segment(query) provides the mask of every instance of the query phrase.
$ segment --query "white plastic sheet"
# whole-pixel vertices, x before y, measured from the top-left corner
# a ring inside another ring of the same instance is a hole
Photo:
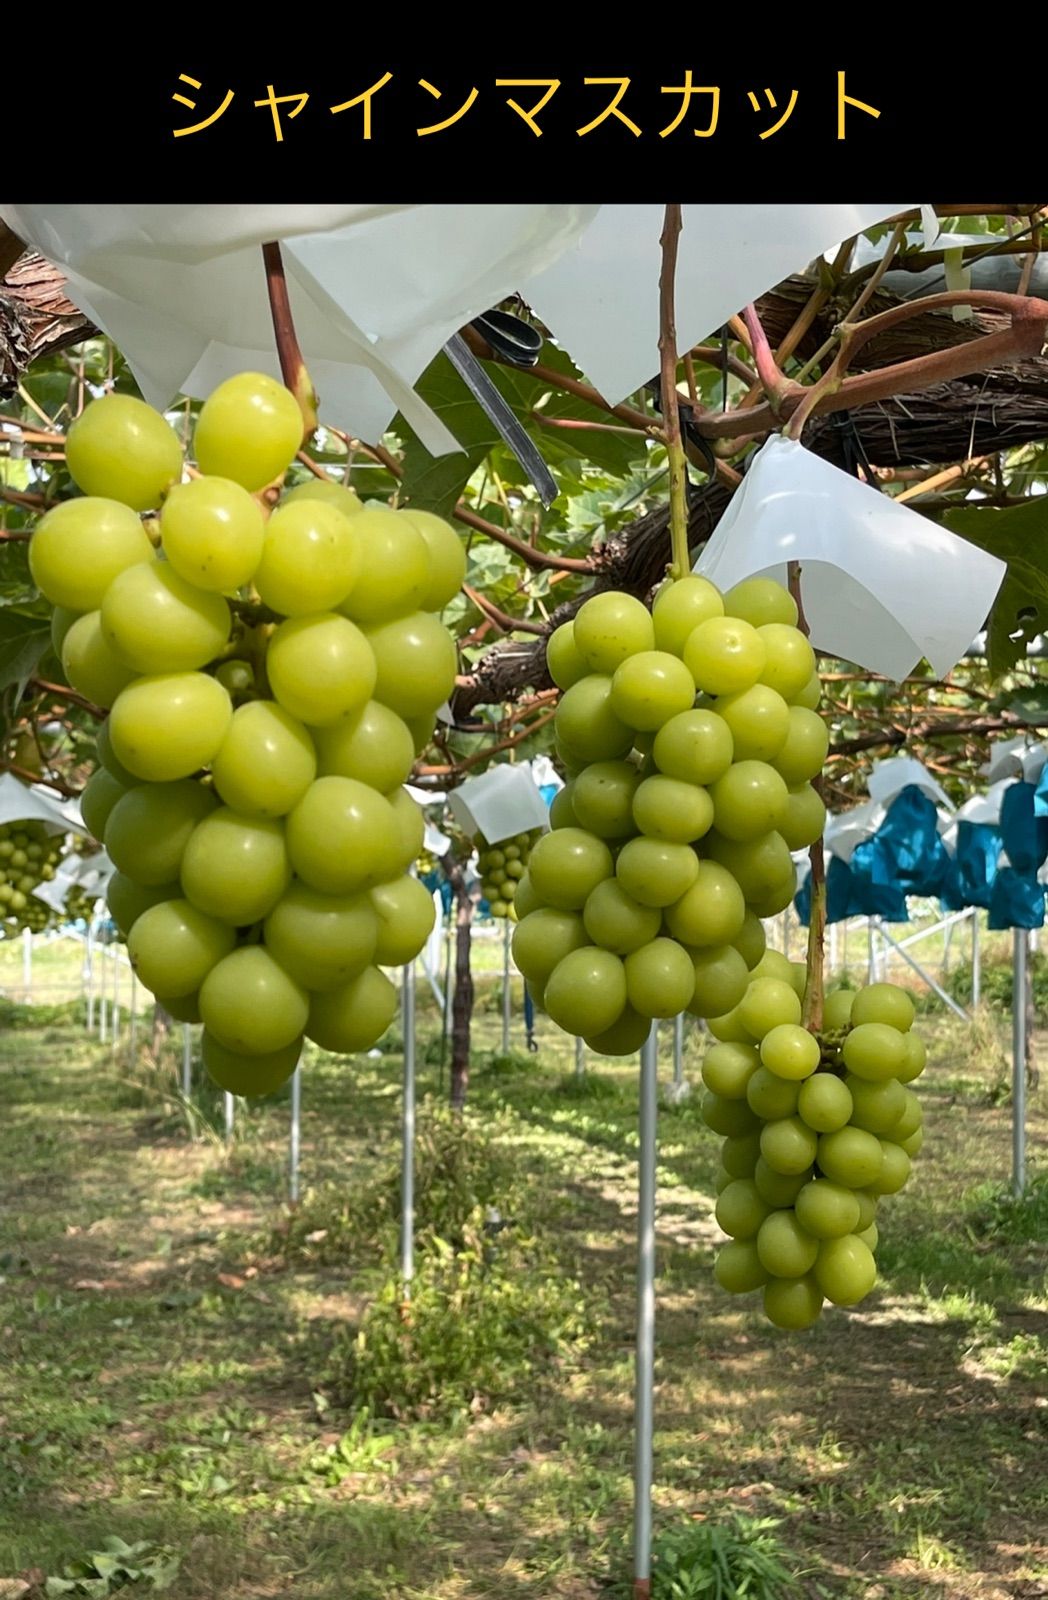
[[[875,762],[868,780],[868,789],[871,799],[886,806],[906,787],[915,786],[952,814],[954,808],[941,784],[937,781],[922,762],[915,758],[906,756],[899,756]]]
[[[793,559],[801,564],[801,593],[814,647],[899,681],[923,658],[942,676],[963,656],[983,623],[1004,577],[1006,564],[807,451],[799,442],[775,435],[761,447],[695,567],[723,590],[756,573],[786,581],[786,564]]]
[[[46,785],[27,785],[10,773],[0,773],[0,823],[34,820],[43,822],[51,833],[72,831],[89,838],[89,833],[82,820],[78,801],[68,800]]]
[[[989,759],[979,769],[993,785],[1000,779],[1021,777],[1024,781],[1037,783],[1048,758],[1048,748],[1042,743],[1033,743],[1027,734],[1008,740],[996,741],[991,746]]]
[[[516,764],[501,763],[476,778],[468,780],[448,795],[449,806],[458,824],[467,835],[482,834],[490,845],[548,823],[548,810],[533,776],[529,762]]]
[[[64,268],[71,298],[116,341],[150,402],[163,406],[179,391],[199,395],[245,366],[278,374],[259,245],[274,238],[283,241],[290,296],[301,344],[328,419],[363,438],[378,438],[398,408],[434,454],[456,449],[456,440],[411,387],[451,333],[513,292],[521,292],[607,399],[617,403],[656,373],[661,205],[185,205],[7,204],[0,215],[20,237]],[[714,332],[742,305],[840,240],[904,207],[887,204],[684,206],[679,258],[676,323],[682,348]]]

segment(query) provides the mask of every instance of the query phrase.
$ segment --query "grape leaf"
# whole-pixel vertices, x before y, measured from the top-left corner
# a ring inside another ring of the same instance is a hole
[[[10,607],[0,608],[0,690],[16,685],[16,698],[20,696],[28,679],[33,673],[50,646],[50,628],[46,617],[38,616]]]
[[[1020,506],[1010,508],[965,506],[948,511],[943,521],[950,530],[1007,562],[1007,573],[990,614],[987,642],[988,667],[993,677],[1000,677],[1025,657],[1027,645],[1040,634],[1048,632],[1048,497],[1037,496]]]

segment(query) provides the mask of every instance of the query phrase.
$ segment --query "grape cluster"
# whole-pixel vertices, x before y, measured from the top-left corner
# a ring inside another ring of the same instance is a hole
[[[516,919],[515,899],[518,884],[526,872],[532,848],[544,831],[540,827],[518,834],[491,847],[483,837],[477,837],[478,867],[481,878],[481,890],[494,917]]]
[[[34,932],[42,931],[51,919],[52,911],[46,903],[36,898],[34,892],[40,883],[53,880],[63,845],[63,835],[49,832],[39,819],[0,824],[0,937],[12,937],[27,928]]]
[[[828,751],[814,657],[788,590],[766,578],[747,579],[723,596],[704,578],[690,575],[661,589],[651,611],[629,595],[609,591],[593,597],[547,641],[548,670],[562,691],[555,722],[558,755],[570,780],[551,806],[552,831],[537,843],[516,892],[515,959],[534,996],[555,1022],[605,1055],[629,1054],[641,1045],[653,1020],[688,1010],[701,1018],[727,1013],[742,999],[766,944],[760,919],[785,909],[796,890],[792,854],[822,834],[826,810],[812,783]]]
[[[718,1253],[714,1275],[725,1290],[741,1294],[762,1288],[765,1313],[777,1327],[803,1329],[818,1319],[825,1299],[839,1306],[856,1306],[876,1281],[877,1210],[880,1197],[902,1189],[922,1140],[922,1113],[917,1095],[907,1086],[924,1070],[925,1048],[912,1029],[914,1005],[904,989],[878,982],[856,992],[838,991],[827,997],[820,1037],[802,1026],[796,967],[774,952],[768,952],[736,1008],[709,1025],[716,1039],[703,1062],[703,1119],[724,1140],[716,1219],[731,1239]]]
[[[247,373],[219,385],[201,409],[193,440],[199,474],[184,482],[180,441],[163,418],[140,401],[113,395],[92,403],[69,430],[67,464],[83,494],[44,515],[30,542],[30,566],[39,588],[56,607],[54,633],[69,683],[109,712],[98,739],[99,766],[81,798],[85,821],[117,867],[106,896],[140,978],[175,1018],[204,1022],[203,1061],[219,1086],[243,1095],[271,1092],[292,1074],[305,1036],[329,1050],[354,1053],[375,1043],[394,1017],[396,988],[380,969],[413,960],[432,929],[430,895],[407,873],[423,845],[423,815],[403,785],[456,678],[456,648],[437,613],[461,588],[464,550],[452,528],[430,513],[362,505],[351,489],[313,480],[276,496],[302,438],[302,418],[292,393],[264,375]],[[159,516],[144,524],[138,513],[159,507]]]

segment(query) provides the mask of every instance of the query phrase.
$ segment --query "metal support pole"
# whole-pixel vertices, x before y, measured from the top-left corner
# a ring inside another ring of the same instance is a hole
[[[576,1037],[575,1042],[575,1073],[576,1079],[580,1080],[584,1078],[586,1073],[585,1054],[585,1045],[582,1037]]]
[[[679,1013],[674,1017],[673,1048],[673,1085],[679,1096],[684,1084],[683,1065],[684,1013]]]
[[[1013,1190],[1016,1196],[1022,1196],[1025,1188],[1025,1152],[1027,980],[1028,932],[1017,927],[1014,932],[1013,993],[1013,1058],[1012,1133],[1013,1162],[1012,1166]]]
[[[650,1595],[652,1520],[655,1289],[656,1133],[657,1129],[657,1030],[654,1024],[640,1054],[638,1201],[637,1324],[635,1366],[634,1547],[634,1600],[647,1600]]]
[[[927,970],[923,968],[909,952],[894,941],[881,925],[879,930],[883,940],[897,952],[903,959],[929,986],[950,1010],[963,1021],[969,1021],[969,1015],[938,982]]]
[[[835,974],[838,969],[838,927],[836,923],[831,923],[828,928],[829,940],[829,965],[831,974]]]
[[[296,1067],[291,1082],[291,1114],[289,1138],[289,1200],[292,1205],[297,1204],[299,1197],[301,1128],[301,1065]]]
[[[405,1303],[410,1299],[410,1288],[414,1273],[414,1215],[416,1075],[415,997],[415,967],[412,961],[402,970],[402,1001],[403,1061],[401,1206],[400,1242],[402,1291]]]
[[[99,946],[99,1043],[107,1042],[108,1026],[108,992],[106,963],[108,955],[108,944],[104,939]]]
[[[192,1036],[190,1024],[183,1024],[182,1088],[182,1092],[185,1098],[189,1099],[192,1087]]]
[[[135,971],[132,966],[130,977],[129,1045],[129,1061],[133,1066],[137,1057],[137,980]]]
[[[113,971],[112,980],[111,1041],[114,1054],[118,1045],[120,1021],[119,988],[120,955],[118,945],[113,945],[111,955]]]
[[[504,920],[503,943],[503,978],[502,1001],[502,1041],[501,1050],[503,1056],[508,1055],[510,1043],[511,993],[510,923],[508,917]]]
[[[867,921],[868,951],[868,973],[867,982],[871,984],[877,981],[877,961],[875,919],[868,916]]]
[[[227,1143],[232,1140],[235,1126],[235,1097],[227,1091],[224,1095],[224,1136]]]
[[[23,931],[22,949],[23,965],[23,987],[25,992],[24,997],[26,1002],[30,1002],[32,990],[32,931],[26,927]]]
[[[980,1003],[981,993],[981,963],[979,910],[976,906],[972,911],[972,974],[971,978],[972,1000],[973,1007],[977,1007]]]
[[[86,1022],[89,1033],[94,1031],[95,992],[94,985],[94,927],[93,922],[88,925],[85,943],[85,958],[83,972],[86,989]]]

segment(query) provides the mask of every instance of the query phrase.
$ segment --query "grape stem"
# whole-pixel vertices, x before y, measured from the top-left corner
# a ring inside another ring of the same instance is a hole
[[[262,245],[268,293],[278,357],[284,382],[299,404],[303,421],[303,442],[316,431],[318,398],[306,367],[299,343],[291,309],[285,272],[279,242],[273,241]]]
[[[687,485],[687,462],[681,435],[677,383],[678,354],[675,315],[675,278],[679,237],[682,227],[681,204],[666,204],[660,241],[662,253],[660,280],[660,394],[664,436],[669,466],[669,492],[671,555],[670,576],[675,580],[686,576],[690,570],[688,538]]]
[[[811,895],[808,942],[806,959],[807,973],[802,1010],[802,1025],[817,1034],[822,1027],[824,1002],[824,958],[827,897],[824,848],[821,835],[810,847]],[[799,629],[810,638],[810,630],[803,607],[800,562],[790,561],[787,565],[788,588],[797,606]],[[821,789],[817,780],[814,786],[821,797]]]

